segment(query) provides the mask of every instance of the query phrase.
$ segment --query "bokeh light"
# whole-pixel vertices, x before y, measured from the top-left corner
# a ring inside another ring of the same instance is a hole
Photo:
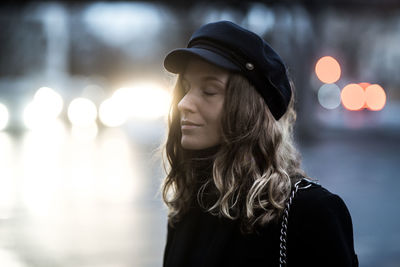
[[[126,122],[127,118],[127,113],[123,106],[119,105],[118,104],[113,98],[109,98],[109,99],[104,100],[101,104],[99,108],[99,118],[101,122],[105,125],[109,127],[116,127],[120,126]]]
[[[365,95],[366,105],[368,109],[376,111],[380,110],[385,106],[386,100],[386,94],[384,90],[380,85],[376,84],[373,84],[365,88]]]
[[[327,83],[334,83],[339,80],[339,79],[341,75],[341,68],[337,60],[334,58],[330,56],[326,56],[321,58],[317,61],[315,68],[315,72],[317,76],[322,82]]]
[[[252,3],[248,11],[247,17],[248,29],[262,36],[263,35],[267,32],[272,29],[275,23],[276,18],[274,13],[271,9],[260,3]]]
[[[63,99],[57,92],[52,89],[48,87],[42,87],[37,90],[34,96],[32,102],[29,103],[25,108],[23,116],[23,120],[27,128],[31,129],[47,127],[49,125],[54,123],[57,119],[61,112],[63,108]]]
[[[68,108],[68,118],[70,121],[74,126],[83,127],[87,127],[92,125],[95,121],[97,117],[97,109],[95,105],[91,100],[84,98],[77,98],[72,101],[71,102]]]
[[[83,21],[94,35],[106,43],[117,47],[123,45],[127,44],[137,37],[136,41],[150,40],[156,37],[160,30],[162,25],[162,17],[156,5],[149,3],[120,2],[114,3],[100,2],[89,5],[83,13]],[[153,47],[149,42],[148,47],[144,46],[143,49],[147,49]]]
[[[164,89],[160,86],[156,84],[150,83],[139,83],[134,86],[122,88],[118,90],[113,94],[112,98],[118,106],[122,107],[122,109],[128,111],[129,117],[143,119],[155,119],[166,115],[170,106],[171,98],[170,94]]]
[[[372,85],[370,83],[366,82],[363,82],[361,83],[358,84],[365,90],[368,86]]]
[[[340,95],[340,88],[335,84],[324,84],[319,88],[318,93],[318,100],[321,106],[322,106],[327,109],[333,109],[337,108],[340,104],[341,100]]]
[[[48,87],[43,87],[39,88],[35,95],[33,100],[37,106],[43,108],[41,109],[45,110],[49,117],[54,118],[58,117],[62,110],[63,106],[63,100],[61,96],[55,91],[52,89]]]
[[[5,129],[7,126],[9,119],[9,113],[7,108],[4,104],[0,103],[0,131]]]
[[[360,85],[356,84],[352,83],[354,84],[349,84],[347,85],[342,89],[341,96],[342,103],[345,108],[349,110],[358,110],[362,109],[365,103],[365,95],[364,90]]]

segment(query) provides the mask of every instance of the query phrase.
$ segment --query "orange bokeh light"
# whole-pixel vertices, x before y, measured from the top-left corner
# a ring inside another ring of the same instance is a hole
[[[369,82],[363,82],[358,84],[364,89],[364,93],[365,91],[365,89],[372,84],[368,83]],[[363,108],[368,108],[367,104],[365,101]]]
[[[386,94],[383,88],[377,84],[372,84],[365,89],[365,95],[366,105],[368,109],[373,110],[375,111],[380,110],[385,106],[386,100]]]
[[[358,84],[365,90],[368,86],[372,85],[370,83],[366,82],[363,82],[361,83]]]
[[[345,108],[349,110],[359,110],[363,108],[365,103],[365,93],[363,88],[358,84],[348,84],[342,89],[341,93],[341,97],[342,103]]]
[[[330,56],[326,56],[321,58],[317,61],[315,68],[315,72],[317,76],[322,82],[327,83],[334,83],[338,80],[339,80],[341,73],[341,68],[337,60],[334,58]]]

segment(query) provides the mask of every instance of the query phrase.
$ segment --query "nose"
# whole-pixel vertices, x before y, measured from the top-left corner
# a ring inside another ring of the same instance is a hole
[[[189,90],[179,102],[178,105],[178,110],[183,114],[189,112],[187,113],[191,113],[195,112],[195,102],[192,90]]]

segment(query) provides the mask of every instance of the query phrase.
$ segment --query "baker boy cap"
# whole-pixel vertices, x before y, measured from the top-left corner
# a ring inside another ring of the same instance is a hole
[[[181,48],[171,51],[166,57],[164,61],[164,66],[169,72],[176,73],[182,73],[184,70],[189,59],[195,56],[199,57],[213,64],[231,71],[240,73],[248,79],[264,99],[271,112],[276,120],[280,119],[286,111],[291,97],[292,93],[285,66],[282,60],[266,41],[254,33],[228,21],[220,21],[204,25],[194,32],[189,41],[187,48]]]

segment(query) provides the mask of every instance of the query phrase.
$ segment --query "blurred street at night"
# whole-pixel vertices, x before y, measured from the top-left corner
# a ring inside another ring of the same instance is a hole
[[[330,1],[326,6],[312,1],[295,1],[282,3],[278,1],[250,2],[188,2],[183,6],[176,2],[41,2],[20,4],[0,4],[0,267],[161,267],[167,231],[167,211],[159,191],[164,175],[159,148],[165,140],[168,108],[175,78],[162,67],[163,58],[171,49],[184,46],[192,31],[204,23],[220,20],[230,20],[254,31],[271,43],[287,64],[296,89],[298,115],[295,130],[296,144],[303,158],[302,165],[308,175],[344,200],[352,216],[355,248],[361,267],[400,267],[400,178],[400,57],[400,4],[391,0],[372,1]]]

